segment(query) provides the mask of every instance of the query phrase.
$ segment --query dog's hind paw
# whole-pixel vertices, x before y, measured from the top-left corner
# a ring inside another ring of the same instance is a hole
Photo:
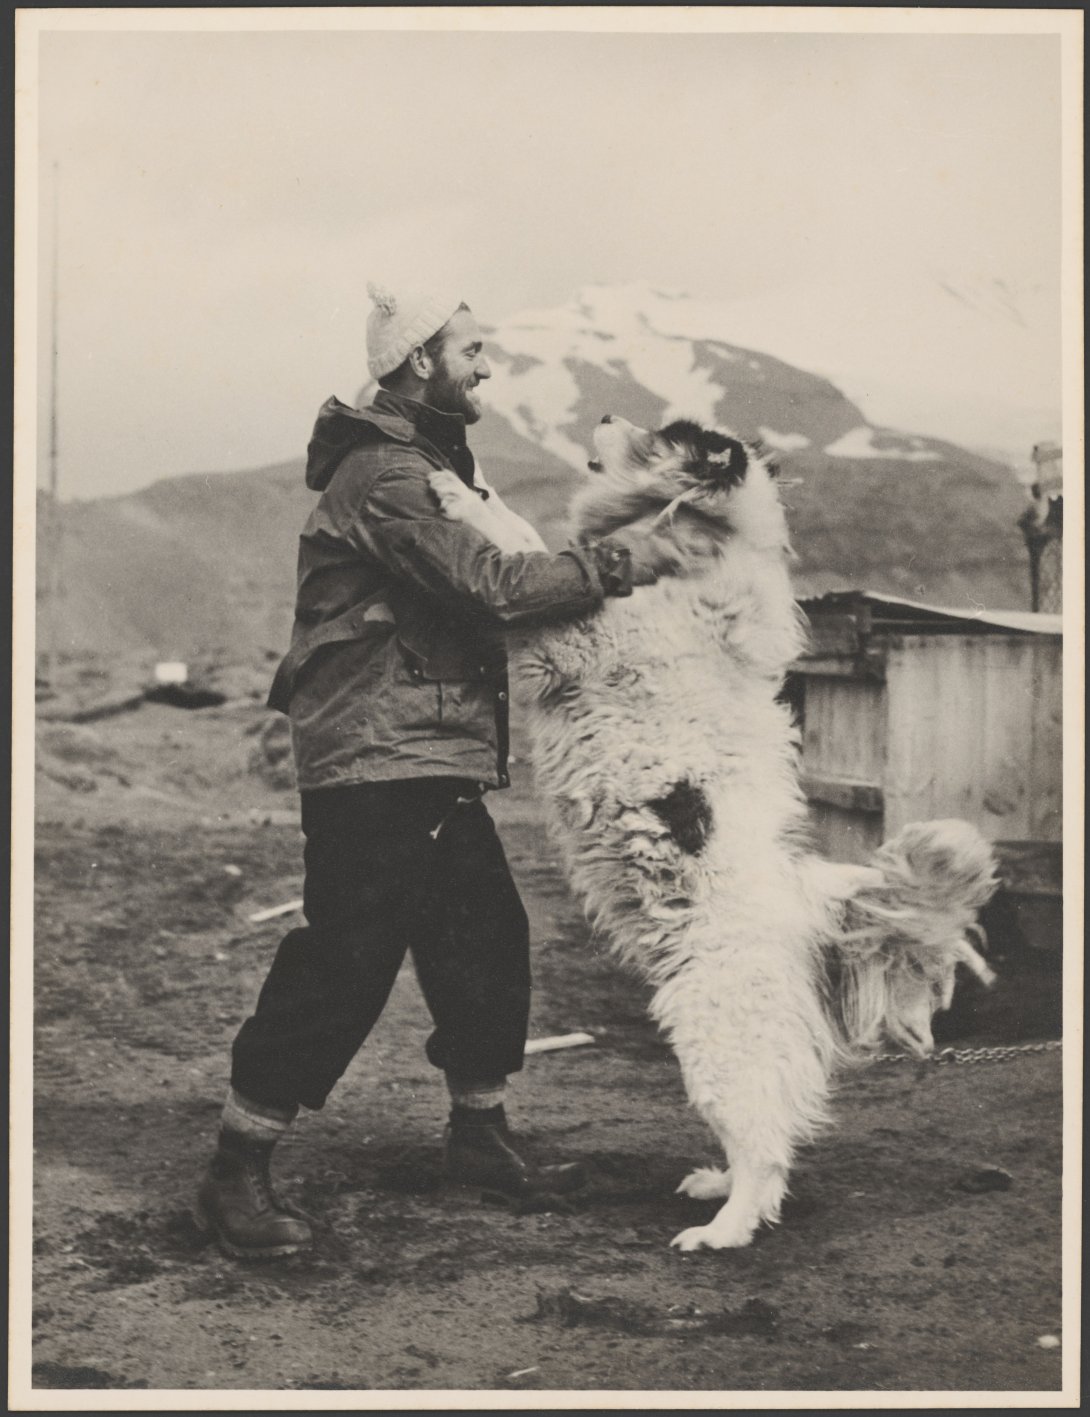
[[[728,1171],[710,1167],[696,1169],[683,1179],[675,1192],[697,1200],[723,1199],[731,1194],[731,1176]]]
[[[752,1231],[743,1231],[732,1228],[715,1227],[714,1222],[708,1225],[687,1228],[673,1238],[670,1244],[684,1252],[690,1252],[703,1248],[713,1249],[738,1248],[748,1245],[752,1237]]]

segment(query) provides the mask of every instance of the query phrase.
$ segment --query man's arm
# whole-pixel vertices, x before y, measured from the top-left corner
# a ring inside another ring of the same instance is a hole
[[[405,461],[387,467],[373,480],[349,533],[359,548],[374,556],[396,574],[445,599],[453,594],[464,609],[509,627],[574,617],[598,608],[606,594],[629,594],[632,585],[628,550],[620,547],[575,548],[555,554],[544,552],[504,553],[468,524],[446,519],[435,501],[422,463]]]

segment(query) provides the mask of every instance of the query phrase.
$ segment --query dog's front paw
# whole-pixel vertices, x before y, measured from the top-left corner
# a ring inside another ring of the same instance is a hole
[[[716,1168],[705,1167],[696,1169],[683,1179],[675,1192],[697,1200],[723,1199],[730,1195],[731,1187],[731,1177],[728,1171]]]
[[[670,1244],[684,1252],[690,1252],[705,1248],[717,1250],[727,1248],[739,1248],[748,1245],[752,1237],[752,1232],[746,1233],[736,1232],[732,1229],[718,1228],[713,1224],[687,1228],[673,1238]]]
[[[448,469],[433,469],[428,476],[429,486],[445,515],[453,519],[457,519],[458,509],[463,508],[472,496],[456,474]]]

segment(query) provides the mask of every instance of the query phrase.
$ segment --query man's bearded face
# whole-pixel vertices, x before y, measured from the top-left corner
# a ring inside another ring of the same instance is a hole
[[[490,377],[491,370],[483,352],[483,338],[476,320],[468,310],[460,310],[445,325],[445,338],[440,354],[433,362],[434,368],[426,386],[425,401],[431,406],[443,412],[461,415],[467,424],[477,423],[482,413],[482,405],[475,391],[480,381]]]

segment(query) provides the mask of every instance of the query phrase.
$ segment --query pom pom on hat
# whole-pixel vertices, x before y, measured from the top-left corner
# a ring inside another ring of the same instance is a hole
[[[396,313],[397,305],[396,297],[386,289],[372,282],[368,282],[367,291],[378,310],[385,315],[391,316]]]
[[[411,350],[422,344],[441,329],[461,305],[460,301],[439,293],[400,292],[396,294],[377,284],[368,282],[367,291],[374,305],[367,321],[367,347],[369,372],[377,379],[397,368],[408,356]]]

